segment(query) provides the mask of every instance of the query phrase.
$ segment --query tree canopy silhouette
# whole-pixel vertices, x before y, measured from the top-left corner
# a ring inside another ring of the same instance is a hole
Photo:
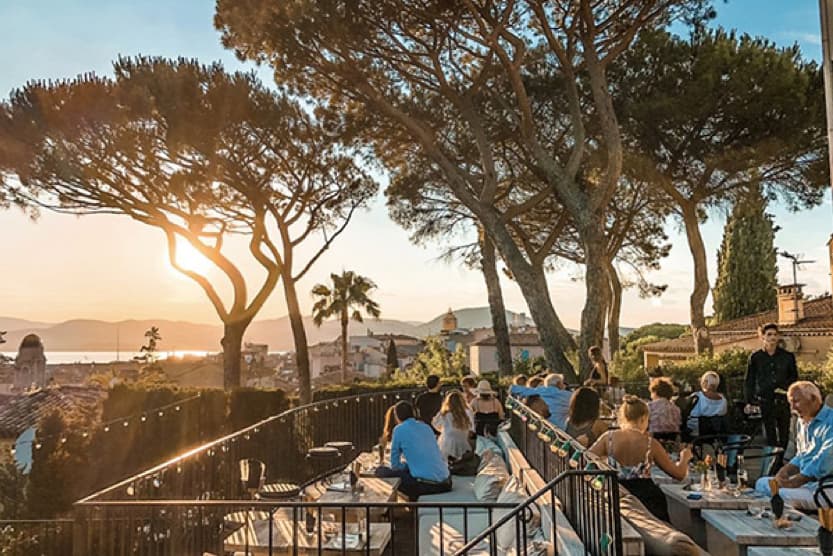
[[[121,214],[164,231],[171,265],[201,286],[224,324],[224,381],[227,388],[240,386],[241,342],[245,331],[281,278],[295,338],[302,400],[310,397],[309,360],[295,284],[343,230],[356,208],[366,203],[377,186],[356,164],[348,148],[323,130],[318,121],[298,103],[263,86],[251,73],[226,73],[220,64],[202,65],[195,61],[140,57],[134,59],[120,58],[114,65],[114,78],[86,75],[70,81],[29,83],[0,106],[0,167],[3,196],[25,206],[78,214],[100,213]],[[217,283],[181,264],[176,255],[181,241],[191,246],[218,269],[231,291],[230,300],[225,302]],[[248,254],[261,266],[263,278],[251,295],[244,274],[228,253],[227,239],[241,235],[248,243]],[[303,243],[306,259],[300,259],[295,250]]]

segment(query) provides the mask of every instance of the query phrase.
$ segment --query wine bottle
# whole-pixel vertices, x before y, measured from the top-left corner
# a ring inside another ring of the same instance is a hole
[[[307,534],[312,535],[315,531],[315,523],[316,519],[311,508],[307,508],[305,516],[305,529]]]
[[[349,472],[349,481],[351,489],[351,492],[355,493],[357,489],[357,486],[359,478],[355,470],[351,468]]]
[[[772,495],[770,502],[773,513],[776,519],[780,519],[783,515],[784,509],[784,501],[779,492],[779,487],[776,479],[770,479],[769,484]]]

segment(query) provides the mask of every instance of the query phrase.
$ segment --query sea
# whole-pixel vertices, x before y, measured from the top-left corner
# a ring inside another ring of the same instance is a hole
[[[48,364],[94,363],[108,363],[120,361],[123,362],[131,361],[133,357],[143,355],[138,352],[129,352],[125,351],[119,352],[112,351],[88,352],[64,351],[46,351],[45,356]],[[205,357],[213,352],[206,351],[181,350],[167,352],[162,350],[156,354],[158,359],[168,359],[188,357]],[[17,356],[16,352],[0,352],[0,354],[10,357],[13,359]]]

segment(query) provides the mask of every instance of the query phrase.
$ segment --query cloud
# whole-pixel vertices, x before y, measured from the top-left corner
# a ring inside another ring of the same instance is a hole
[[[821,46],[821,36],[818,34],[810,32],[794,31],[780,31],[777,36],[793,41],[819,46]]]

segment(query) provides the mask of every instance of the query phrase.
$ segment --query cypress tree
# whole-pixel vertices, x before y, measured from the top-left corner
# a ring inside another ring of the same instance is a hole
[[[387,347],[386,356],[386,361],[387,373],[392,374],[399,366],[398,356],[396,346],[393,337],[391,337]]]
[[[767,202],[759,188],[753,188],[748,194],[738,199],[726,224],[721,246],[718,252],[718,274],[713,294],[715,324],[763,311],[776,308],[777,265],[774,238],[775,229],[771,215],[765,213]]]

